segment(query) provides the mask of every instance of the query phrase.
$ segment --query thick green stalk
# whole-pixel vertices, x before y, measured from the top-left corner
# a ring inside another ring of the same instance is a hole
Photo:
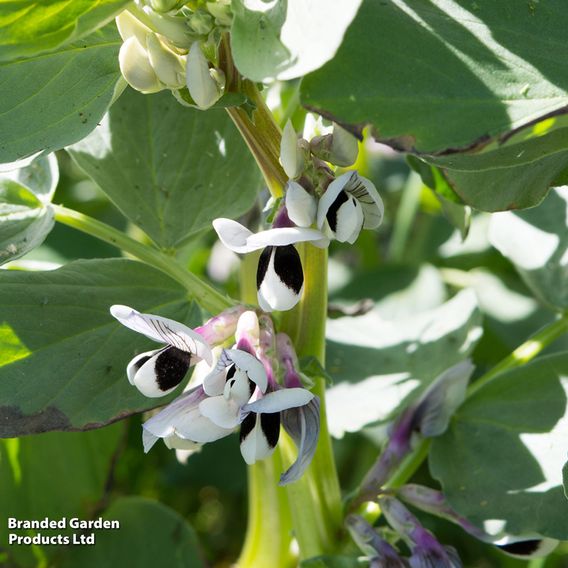
[[[138,242],[122,232],[104,223],[78,212],[59,205],[53,205],[56,221],[95,237],[114,246],[163,272],[184,286],[192,299],[196,300],[203,308],[212,313],[217,313],[234,304],[232,300],[223,295],[197,276],[187,270],[173,258],[148,245]]]
[[[291,550],[292,526],[288,497],[284,488],[278,486],[279,477],[283,470],[280,453],[276,452],[271,457],[248,467],[248,516],[246,538],[237,564],[238,568],[255,568],[263,566],[278,568],[290,568],[297,563]],[[252,304],[256,303],[256,283],[254,277],[259,254],[249,254],[244,257],[240,269],[240,284],[241,298],[244,302]]]
[[[342,508],[340,488],[327,423],[325,405],[325,380],[318,377],[312,391],[320,397],[320,435],[317,449],[311,465],[300,480],[287,486],[296,538],[299,544],[301,557],[305,558],[331,552],[336,549],[342,524]],[[299,356],[315,356],[323,366],[325,362],[325,327],[327,312],[327,250],[317,248],[310,244],[305,244],[299,247],[305,276],[304,291],[302,300],[295,310],[285,314],[282,323],[282,331],[288,333],[296,346]],[[281,445],[285,460],[290,463],[295,455],[295,450],[289,440]]]
[[[279,162],[281,133],[255,84],[248,81],[243,81],[243,90],[255,107],[251,117],[245,110],[239,107],[228,107],[227,112],[240,132],[255,159],[267,185],[273,197],[282,197],[283,189],[288,179]]]

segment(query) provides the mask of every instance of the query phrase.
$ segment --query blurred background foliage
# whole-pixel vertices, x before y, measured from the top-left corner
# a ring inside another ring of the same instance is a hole
[[[367,138],[361,145],[357,169],[375,183],[385,202],[386,219],[378,231],[364,231],[354,247],[332,242],[329,271],[330,301],[336,316],[363,298],[370,298],[383,321],[392,322],[433,309],[464,288],[474,289],[482,315],[483,333],[472,354],[477,376],[488,370],[543,325],[553,320],[556,314],[535,298],[510,262],[489,243],[488,232],[490,214],[473,212],[467,238],[448,219],[438,198],[409,167],[401,155]],[[29,439],[0,441],[0,492],[10,490],[15,497],[27,482],[48,494],[62,495],[56,506],[38,501],[33,510],[33,518],[57,515],[95,515],[125,495],[151,498],[173,509],[194,527],[207,565],[219,568],[230,566],[238,556],[246,528],[246,470],[234,436],[209,445],[182,465],[173,453],[159,443],[147,456],[142,453],[140,415],[97,432],[43,434]],[[53,202],[70,207],[140,237],[94,183],[88,179],[63,150],[57,153],[62,176]],[[10,267],[52,268],[78,258],[102,258],[118,256],[115,248],[58,223],[43,244]],[[213,231],[201,232],[177,253],[190,270],[210,279],[233,296],[238,295],[237,258],[217,244]],[[353,491],[376,457],[386,436],[380,421],[354,433],[347,432],[333,442],[343,491]],[[466,567],[478,568],[526,566],[526,562],[515,560],[475,540],[450,524],[426,515],[419,515],[427,527],[433,530],[441,542],[457,547]],[[100,440],[90,445],[85,441],[105,432],[107,457],[97,465],[97,478],[85,495],[67,489],[69,480],[50,466],[65,460],[64,469],[84,476],[77,464],[101,458]],[[46,566],[60,557],[50,549],[9,547],[0,552],[0,565]],[[529,568],[568,568],[568,546],[563,545],[545,560],[532,560]],[[283,90],[284,109],[276,109],[277,118],[285,119],[287,99],[294,108],[294,88]],[[436,486],[424,465],[415,477],[418,483]],[[57,451],[79,444],[88,456],[76,451],[65,458]],[[548,348],[547,353],[568,348],[567,337]],[[262,206],[260,201],[246,220],[257,218]],[[42,468],[29,457],[29,452],[39,452]],[[293,115],[297,128],[303,120],[303,110]],[[24,519],[31,512],[22,503]],[[333,376],[333,360],[329,364]],[[151,528],[146,537],[152,539]]]

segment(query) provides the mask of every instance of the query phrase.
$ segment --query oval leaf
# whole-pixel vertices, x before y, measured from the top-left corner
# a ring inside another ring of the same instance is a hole
[[[190,235],[209,226],[213,218],[225,216],[236,217],[251,207],[254,201],[259,179],[257,169],[245,145],[226,113],[221,110],[201,111],[183,107],[167,92],[147,96],[128,89],[113,106],[101,124],[89,137],[68,149],[73,158],[102,189],[126,216],[146,232],[156,243],[165,248],[177,247]]]
[[[440,481],[449,503],[462,515],[491,534],[503,531],[515,535],[534,533],[562,540],[568,539],[568,503],[563,494],[562,471],[568,449],[568,353],[563,353],[543,358],[508,372],[482,388],[462,405],[453,419],[449,430],[442,436],[434,439],[430,455],[430,468],[433,476]]]
[[[12,162],[40,151],[49,151],[61,148],[86,136],[96,125],[111,102],[117,83],[121,77],[118,65],[118,52],[121,42],[114,24],[90,35],[88,38],[67,45],[51,53],[6,63],[0,64],[0,130],[3,134],[0,143],[0,163]]]
[[[187,301],[187,291],[163,274],[141,263],[122,259],[75,261],[58,270],[43,272],[0,271],[1,304],[0,313],[0,438],[53,430],[70,430],[94,428],[166,402],[173,397],[156,400],[146,398],[127,382],[126,365],[135,354],[158,347],[154,343],[120,325],[109,313],[111,304],[127,304],[143,312],[156,313],[185,323],[197,314]]]

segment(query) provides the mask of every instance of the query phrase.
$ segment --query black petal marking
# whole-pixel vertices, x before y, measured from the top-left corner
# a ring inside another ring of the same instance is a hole
[[[156,379],[160,390],[165,391],[175,387],[182,381],[190,366],[191,354],[172,346],[170,346],[160,353],[156,359],[155,366]]]
[[[326,213],[326,217],[331,229],[335,234],[337,225],[337,214],[339,209],[344,203],[348,201],[348,195],[343,189],[338,195]]]
[[[145,356],[140,358],[131,366],[133,367],[135,371],[137,371],[153,356]]]
[[[278,412],[276,413],[264,413],[260,415],[261,421],[261,428],[266,437],[269,447],[274,448],[278,442],[280,430],[280,413]]]
[[[233,363],[230,367],[228,367],[226,374],[226,382],[229,382],[230,379],[232,379],[236,372],[236,367]]]
[[[263,251],[259,259],[257,271],[257,290],[259,289],[266,274],[269,264],[272,251],[275,247],[271,246],[267,246]]]
[[[498,545],[498,548],[507,553],[516,555],[529,557],[533,554],[539,550],[542,540],[540,539],[534,539],[532,540],[528,540],[520,541],[504,545]]]
[[[300,256],[293,245],[282,246],[276,247],[274,259],[274,270],[276,274],[285,286],[292,290],[296,294],[300,293],[304,280],[302,266]]]
[[[256,413],[250,412],[245,418],[241,424],[240,432],[239,437],[241,444],[245,440],[247,436],[251,433],[254,428],[256,424],[256,420],[258,415]]]

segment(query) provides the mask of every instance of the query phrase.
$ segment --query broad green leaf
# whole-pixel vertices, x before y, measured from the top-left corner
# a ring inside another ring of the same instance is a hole
[[[562,485],[562,471],[568,449],[568,353],[562,353],[539,359],[522,367],[506,372],[482,388],[463,404],[454,416],[449,430],[442,436],[434,439],[430,455],[430,468],[433,476],[441,482],[443,490],[451,505],[461,514],[491,534],[496,534],[502,531],[512,534],[535,533],[562,540],[568,539],[568,502],[564,497]]]
[[[49,433],[40,437],[32,436],[0,440],[0,522],[6,529],[8,517],[24,520],[41,520],[47,517],[58,522],[62,518],[69,519],[73,517],[88,518],[103,498],[115,454],[124,431],[124,425],[114,425],[97,431],[74,433]],[[54,531],[0,530],[0,545],[9,551],[21,566],[37,566],[37,558],[29,546],[8,546],[8,533],[27,535],[39,532],[48,535],[70,535],[73,531],[68,528]],[[37,547],[43,554],[50,555],[54,552],[55,546]]]
[[[157,313],[186,323],[197,315],[187,301],[186,291],[178,284],[156,270],[142,263],[121,259],[75,261],[57,270],[45,272],[0,271],[0,437],[12,437],[36,432],[95,428],[137,412],[168,402],[172,396],[161,399],[147,399],[128,383],[125,371],[127,363],[137,353],[155,348],[156,344],[122,326],[110,316],[109,309],[112,304],[127,304],[142,312]]]
[[[256,166],[239,134],[224,111],[201,111],[183,107],[168,93],[144,95],[128,89],[112,107],[100,126],[90,136],[68,149],[74,159],[103,190],[126,216],[146,232],[156,243],[165,248],[178,247],[190,235],[209,226],[213,218],[225,216],[236,217],[250,208],[254,201],[259,179]]]
[[[54,154],[37,157],[30,165],[8,172],[0,173],[0,264],[19,257],[41,244],[54,225],[53,213],[50,204],[54,192],[58,182],[58,166]]]
[[[568,102],[568,75],[563,64],[568,55],[568,44],[564,41],[568,18],[564,0],[552,0],[536,3],[520,3],[516,0],[476,0],[399,0],[388,2],[364,0],[334,59],[304,79],[301,89],[303,104],[341,122],[359,127],[370,123],[376,128],[378,138],[397,148],[420,153],[441,154],[482,148],[498,136],[502,137],[554,114],[563,112]]]
[[[512,262],[523,279],[536,296],[548,305],[560,310],[568,310],[568,186],[554,189],[540,206],[526,211],[498,213],[492,216],[489,234],[490,241],[498,250]]]
[[[89,0],[44,0],[40,2],[31,2],[27,0],[13,0],[0,3],[0,27],[2,31],[0,38],[0,61],[7,61],[28,57],[53,50],[65,43],[80,39],[107,23],[128,4],[129,0],[100,0],[96,2]]]
[[[480,315],[474,293],[468,289],[438,307],[410,315],[385,320],[376,310],[363,316],[339,318],[328,322],[327,337],[327,363],[326,368],[334,380],[334,385],[326,392],[327,408],[330,432],[336,437],[342,437],[345,432],[355,432],[366,426],[388,420],[406,403],[413,399],[437,376],[447,369],[468,356],[481,336]]]
[[[345,31],[357,12],[362,0],[312,0],[308,3],[303,0],[276,0],[272,2],[262,2],[246,0],[233,0],[232,5],[234,19],[231,31],[231,47],[236,66],[243,75],[255,81],[262,81],[276,78],[285,80],[300,77],[318,68],[332,58],[341,43]]]
[[[120,74],[118,63],[118,52],[121,42],[114,24],[96,32],[86,38],[67,45],[51,53],[0,64],[0,131],[2,135],[0,142],[0,163],[12,162],[40,151],[49,151],[61,148],[86,136],[97,124],[111,102]]]
[[[124,566],[134,566],[138,568],[154,568],[158,567],[179,568],[204,568],[205,564],[201,556],[195,532],[182,516],[170,508],[156,501],[139,497],[125,497],[118,500],[109,507],[102,518],[119,521],[120,530],[108,530],[96,532],[96,546],[79,546],[67,548],[60,564],[60,568],[94,568]]]

